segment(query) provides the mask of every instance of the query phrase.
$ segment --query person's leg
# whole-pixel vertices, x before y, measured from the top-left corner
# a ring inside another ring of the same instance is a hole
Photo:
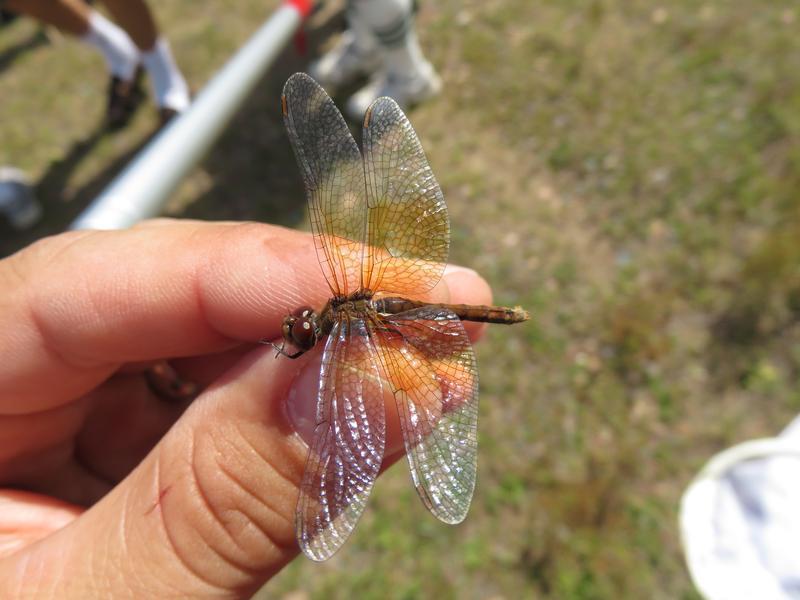
[[[91,10],[83,1],[74,0],[6,0],[3,7],[22,15],[28,16],[44,23],[55,27],[65,33],[81,37],[89,31],[89,15]]]
[[[418,43],[414,27],[414,5],[412,0],[353,0],[354,8],[354,18],[372,33],[385,58],[387,68],[400,72],[417,71],[425,61]]]
[[[117,21],[129,34],[141,51],[142,62],[150,77],[156,102],[162,112],[162,119],[166,120],[173,114],[184,110],[190,105],[190,95],[188,86],[174,59],[169,45],[166,39],[160,35],[149,7],[143,0],[102,0]]]
[[[358,18],[356,3],[352,0],[348,0],[346,7],[346,16],[348,28],[340,37],[334,47],[309,65],[308,72],[313,78],[330,91],[348,85],[353,82],[359,77],[370,75],[380,68],[382,64],[382,59],[377,42],[369,27],[362,19]]]
[[[73,35],[99,50],[103,55],[113,76],[127,82],[133,81],[138,59],[138,51],[125,32],[88,6],[81,0],[8,0],[5,5],[12,10],[57,28],[65,33]]]
[[[360,119],[372,101],[381,96],[391,96],[402,107],[422,101],[438,93],[441,87],[441,81],[432,66],[425,58],[419,45],[414,24],[415,3],[411,0],[353,0],[354,17],[362,22],[372,33],[383,58],[383,69],[375,73],[369,84],[348,100],[346,108],[351,118]]]
[[[143,53],[152,50],[156,42],[158,35],[155,21],[147,4],[141,0],[102,0],[115,20],[128,34],[137,46]]]
[[[107,125],[113,129],[123,127],[130,119],[140,103],[142,96],[138,80],[139,51],[136,46],[122,29],[91,8],[81,0],[7,0],[5,7],[55,27],[64,32],[75,36],[100,51],[104,57],[111,75],[109,86],[106,116]]]

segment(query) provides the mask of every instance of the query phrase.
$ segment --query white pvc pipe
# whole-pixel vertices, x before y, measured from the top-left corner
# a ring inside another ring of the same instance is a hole
[[[194,166],[201,160],[266,71],[299,27],[304,17],[297,3],[284,3],[212,79],[198,95],[190,107],[158,134],[79,216],[71,225],[69,229],[125,229],[142,220],[159,214],[170,195]]]

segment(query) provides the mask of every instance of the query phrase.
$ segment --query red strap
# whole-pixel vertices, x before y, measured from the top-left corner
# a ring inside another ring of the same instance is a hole
[[[290,5],[296,8],[303,18],[308,17],[311,12],[313,8],[313,4],[312,0],[284,0],[284,4]]]

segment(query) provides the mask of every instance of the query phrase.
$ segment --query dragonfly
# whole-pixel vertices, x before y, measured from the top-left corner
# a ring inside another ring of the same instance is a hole
[[[441,521],[455,525],[467,515],[475,485],[477,457],[478,377],[475,355],[462,321],[514,324],[530,318],[522,308],[427,303],[418,299],[441,279],[449,251],[450,226],[444,198],[413,127],[395,101],[385,96],[374,101],[363,121],[363,154],[341,114],[325,91],[309,76],[299,72],[286,81],[281,101],[285,124],[305,186],[316,253],[332,296],[319,313],[310,307],[300,307],[282,321],[283,344],[275,346],[279,353],[295,359],[324,341],[315,426],[302,479],[295,517],[296,538],[303,553],[317,562],[331,557],[350,536],[363,512],[384,457],[386,426],[384,393],[394,397],[413,483],[425,507]]]

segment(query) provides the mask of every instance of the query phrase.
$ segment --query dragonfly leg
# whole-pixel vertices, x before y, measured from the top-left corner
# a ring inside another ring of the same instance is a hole
[[[272,346],[271,347],[276,350],[276,358],[281,355],[285,356],[291,359],[295,359],[305,353],[305,350],[301,350],[293,354],[290,354],[285,351],[285,343],[279,346],[270,340],[263,338],[259,340],[260,344]]]

